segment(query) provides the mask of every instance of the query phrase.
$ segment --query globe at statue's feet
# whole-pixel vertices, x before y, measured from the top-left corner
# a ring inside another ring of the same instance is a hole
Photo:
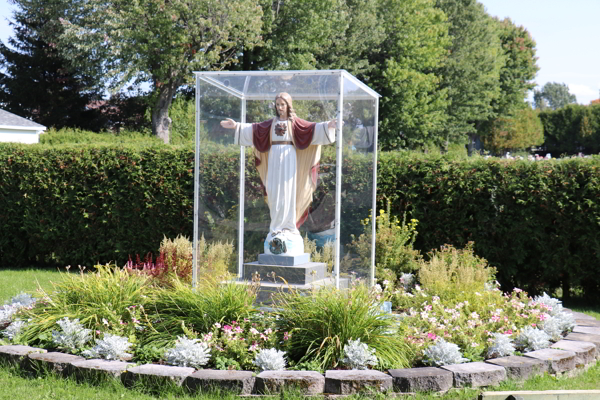
[[[301,234],[293,234],[289,232],[280,232],[276,234],[269,233],[264,243],[264,254],[287,255],[291,256],[304,254],[304,243]]]

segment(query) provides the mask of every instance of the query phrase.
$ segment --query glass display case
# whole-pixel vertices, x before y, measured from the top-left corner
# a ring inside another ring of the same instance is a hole
[[[235,246],[235,272],[241,280],[244,276],[244,264],[258,259],[259,254],[265,252],[265,239],[269,231],[271,218],[265,190],[265,183],[256,167],[260,160],[257,147],[240,145],[240,129],[227,129],[220,123],[228,118],[238,123],[247,124],[267,121],[275,117],[275,97],[282,92],[288,93],[293,100],[293,108],[298,118],[318,123],[336,120],[332,143],[320,145],[318,157],[313,157],[312,165],[297,167],[309,173],[312,199],[304,212],[298,210],[298,228],[307,246],[323,258],[331,254],[328,272],[339,288],[340,275],[366,278],[372,286],[375,281],[375,225],[378,107],[379,95],[345,70],[319,70],[315,71],[251,71],[230,72],[224,71],[196,72],[196,126],[194,232],[194,266],[197,266],[197,245],[200,240],[230,242]],[[194,268],[194,285],[198,278]]]

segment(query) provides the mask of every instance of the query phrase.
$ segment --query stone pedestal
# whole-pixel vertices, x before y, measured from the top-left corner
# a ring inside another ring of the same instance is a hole
[[[323,263],[310,262],[310,255],[307,253],[294,256],[283,255],[261,254],[258,261],[247,263],[244,264],[244,271],[242,280],[247,281],[251,281],[256,274],[259,274],[261,286],[256,301],[257,303],[268,304],[272,304],[272,295],[277,292],[281,291],[298,290],[309,290],[323,286],[328,286],[335,285],[335,279],[331,277],[327,277],[327,264]],[[348,279],[340,279],[340,288],[347,288],[349,281]]]

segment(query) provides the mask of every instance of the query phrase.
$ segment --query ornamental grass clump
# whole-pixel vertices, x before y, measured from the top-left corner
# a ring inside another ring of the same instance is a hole
[[[509,335],[503,333],[497,332],[491,334],[491,343],[487,351],[487,358],[493,358],[509,356],[513,355],[515,351],[515,347],[511,338]]]
[[[90,341],[92,337],[90,329],[85,329],[78,319],[74,319],[72,322],[68,317],[66,317],[56,322],[61,327],[61,331],[53,330],[52,333],[52,343],[59,349],[64,350],[70,353],[76,353]]]
[[[185,337],[178,337],[174,347],[166,351],[165,356],[165,360],[167,364],[184,367],[192,367],[198,369],[207,364],[210,359],[210,350],[207,343],[202,342],[198,339],[189,339]]]
[[[474,254],[473,243],[471,242],[463,249],[457,249],[450,245],[442,246],[440,250],[435,250],[429,253],[430,260],[426,262],[421,261],[419,271],[419,280],[426,291],[436,295],[446,300],[452,300],[462,293],[477,292],[483,292],[485,289],[485,283],[493,281],[495,277],[496,269],[492,267],[488,267],[486,260]]]
[[[172,289],[163,288],[154,290],[148,300],[152,308],[145,307],[151,325],[140,336],[140,345],[145,346],[149,345],[161,348],[171,347],[178,336],[184,336],[193,337],[190,332],[210,332],[213,328],[215,323],[222,323],[226,321],[241,321],[248,318],[254,310],[253,302],[256,297],[256,286],[235,283],[225,284],[215,282],[211,283],[204,281],[200,290],[194,290],[191,286],[176,281]]]
[[[344,357],[340,362],[351,369],[365,370],[369,367],[375,367],[377,364],[377,358],[375,355],[375,349],[370,349],[365,343],[361,343],[359,338],[355,341],[349,340],[347,344],[344,347]]]
[[[521,331],[517,338],[518,346],[526,352],[539,350],[550,347],[550,341],[551,337],[547,333],[542,330],[529,326]]]
[[[359,340],[376,351],[377,367],[383,369],[408,367],[413,354],[398,330],[399,326],[396,319],[382,315],[379,311],[385,299],[385,294],[373,292],[359,281],[349,289],[341,290],[327,287],[316,289],[309,294],[297,291],[281,292],[274,296],[274,307],[278,309],[278,326],[280,335],[287,333],[290,338],[282,344],[290,360],[296,363],[316,361],[323,370],[337,367],[343,357],[343,346],[350,340]]]
[[[115,335],[106,332],[103,339],[95,339],[96,344],[93,348],[82,352],[82,355],[87,358],[101,358],[109,360],[125,360],[131,358],[132,356],[128,351],[132,345],[129,341],[128,338]]]
[[[80,267],[80,274],[63,273],[59,282],[53,284],[53,291],[49,292],[39,289],[43,297],[31,310],[24,310],[23,315],[31,321],[24,329],[21,335],[21,339],[31,345],[43,345],[50,340],[51,334],[59,320],[67,317],[71,320],[78,319],[83,326],[93,331],[108,332],[124,336],[128,336],[134,333],[136,324],[132,322],[131,305],[146,305],[152,288],[147,284],[148,278],[132,275],[125,270],[112,265],[96,265],[95,271],[85,272],[85,267]]]
[[[264,349],[257,354],[253,363],[261,371],[277,371],[284,370],[286,366],[285,352],[278,350],[274,348]]]
[[[446,342],[444,339],[439,339],[434,344],[423,351],[424,358],[423,361],[426,365],[436,366],[438,367],[448,365],[464,363],[470,360],[466,358],[463,358],[458,346],[458,345]]]

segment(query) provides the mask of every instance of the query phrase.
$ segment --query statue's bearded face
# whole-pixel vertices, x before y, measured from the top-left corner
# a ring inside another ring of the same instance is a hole
[[[278,116],[283,119],[287,119],[288,108],[287,103],[281,98],[277,98],[275,104]]]

